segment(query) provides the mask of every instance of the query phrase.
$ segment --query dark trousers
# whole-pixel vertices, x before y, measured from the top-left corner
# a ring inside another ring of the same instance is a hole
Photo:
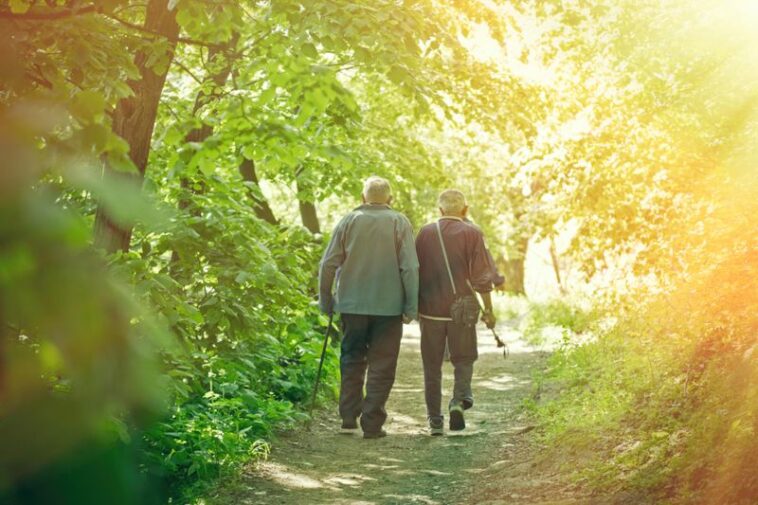
[[[340,366],[341,370],[341,385],[339,405],[340,414],[343,420],[351,421],[360,416],[360,423],[364,432],[374,432],[380,430],[387,417],[385,405],[394,382],[402,333],[402,316],[380,316],[349,314],[342,314],[341,318],[344,335],[341,346]]]
[[[473,374],[473,365],[478,357],[476,331],[474,327],[468,328],[450,321],[439,321],[420,318],[421,334],[421,351],[424,373],[425,396],[428,418],[433,419],[442,419],[441,403],[442,366],[446,344],[449,350],[450,360],[454,368],[454,382],[453,395],[449,406],[458,405],[469,406],[473,404],[473,397],[471,385]]]

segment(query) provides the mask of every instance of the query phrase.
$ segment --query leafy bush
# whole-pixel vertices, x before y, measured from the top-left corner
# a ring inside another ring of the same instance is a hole
[[[167,231],[137,231],[137,251],[114,258],[113,269],[135,285],[145,300],[180,339],[177,346],[162,353],[171,396],[167,417],[145,431],[146,466],[166,478],[173,494],[191,488],[196,481],[205,481],[237,470],[248,461],[268,454],[268,442],[276,430],[283,429],[304,418],[319,359],[326,319],[319,313],[313,301],[316,264],[322,245],[306,232],[296,228],[278,228],[262,222],[251,215],[243,193],[210,179],[205,194],[192,195],[185,213],[176,214]],[[325,365],[325,391],[329,391],[329,377],[335,377],[336,366],[332,352]],[[195,217],[202,209],[203,219]]]

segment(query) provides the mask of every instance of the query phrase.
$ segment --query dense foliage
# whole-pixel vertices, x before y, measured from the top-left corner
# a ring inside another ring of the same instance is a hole
[[[750,55],[756,11],[747,1],[686,3],[675,0],[464,2],[441,0],[302,1],[290,0],[112,0],[0,1],[0,435],[0,497],[17,502],[50,502],[49,489],[78,503],[98,503],[98,492],[116,493],[124,503],[160,503],[267,454],[272,433],[304,419],[327,319],[315,310],[315,275],[325,229],[357,201],[362,178],[374,173],[392,179],[396,204],[417,227],[434,214],[434,196],[447,185],[463,188],[514,293],[525,294],[525,259],[532,243],[547,241],[561,289],[590,292],[581,310],[563,301],[534,305],[522,329],[534,340],[546,324],[566,327],[564,346],[555,356],[546,383],[562,388],[563,395],[539,408],[546,437],[561,450],[579,445],[604,458],[576,466],[596,485],[654,490],[682,500],[720,502],[755,496],[756,436],[756,252],[756,66]],[[336,370],[333,351],[327,361],[322,399],[331,396]]]
[[[618,32],[613,50],[629,66],[623,78],[635,82],[641,115],[619,111],[634,122],[634,129],[610,144],[615,151],[621,145],[632,149],[606,158],[614,164],[596,178],[592,199],[574,199],[557,207],[559,218],[578,220],[578,229],[569,249],[585,271],[612,270],[613,289],[604,295],[594,290],[592,313],[561,303],[550,304],[529,321],[525,329],[535,335],[544,324],[564,327],[564,333],[583,332],[563,341],[541,383],[546,401],[533,405],[542,423],[544,441],[555,449],[546,453],[581,483],[606,492],[631,491],[635,499],[682,503],[753,503],[758,493],[755,475],[758,369],[756,357],[758,270],[756,213],[756,124],[755,89],[744,77],[754,82],[758,69],[737,48],[750,46],[752,34],[739,16],[756,16],[747,5],[736,3],[725,8],[704,2],[698,11],[678,2],[651,3],[634,10],[618,11],[605,27]],[[670,34],[665,29],[682,19],[689,21]],[[729,50],[713,42],[727,36]],[[594,141],[586,146],[595,150],[603,146]],[[727,64],[722,51],[733,51]],[[634,147],[639,134],[648,139]],[[634,154],[634,160],[624,161],[619,157]]]

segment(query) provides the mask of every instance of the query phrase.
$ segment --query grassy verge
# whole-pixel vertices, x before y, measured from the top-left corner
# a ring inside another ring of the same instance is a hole
[[[613,307],[619,322],[603,329],[602,320],[562,308],[560,302],[554,302],[533,319],[535,329],[558,323],[569,336],[572,329],[584,328],[595,332],[596,337],[577,344],[568,337],[550,359],[550,366],[540,379],[545,394],[542,402],[528,405],[539,419],[543,441],[552,448],[555,461],[572,462],[563,469],[575,482],[604,493],[629,492],[652,496],[656,503],[754,503],[758,496],[758,480],[754,470],[758,465],[758,443],[755,436],[758,423],[758,362],[754,337],[740,321],[729,325],[716,325],[711,315],[673,307],[670,303],[654,302],[645,306]]]

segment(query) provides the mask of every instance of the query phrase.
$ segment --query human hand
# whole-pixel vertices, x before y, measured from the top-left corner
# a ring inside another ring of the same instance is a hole
[[[410,324],[413,320],[412,318],[404,314],[403,315],[402,317],[404,325],[405,324]]]
[[[488,329],[492,329],[495,328],[496,324],[496,319],[492,311],[491,310],[487,311],[486,311],[482,314],[481,321],[484,322]]]
[[[319,299],[319,307],[322,312],[329,315],[333,313],[334,309],[334,298],[330,296],[329,298],[325,299]]]

